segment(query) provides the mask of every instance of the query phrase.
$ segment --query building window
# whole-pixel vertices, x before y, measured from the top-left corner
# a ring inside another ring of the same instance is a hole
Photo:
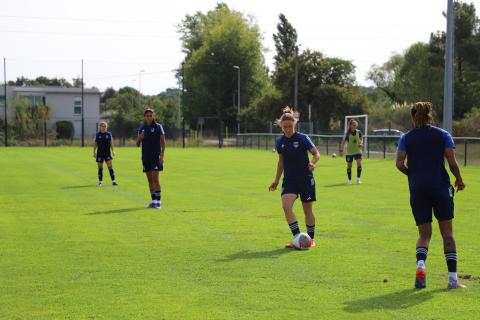
[[[21,95],[20,98],[26,100],[28,104],[31,109],[32,110],[41,105],[46,105],[46,100],[45,96],[33,96]]]
[[[75,98],[74,103],[74,115],[81,115],[82,113],[82,99],[80,98]]]

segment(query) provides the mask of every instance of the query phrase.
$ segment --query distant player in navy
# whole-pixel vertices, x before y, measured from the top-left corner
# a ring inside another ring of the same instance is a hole
[[[146,174],[149,186],[152,202],[146,207],[161,209],[161,189],[159,179],[159,171],[163,171],[164,158],[166,145],[165,134],[163,127],[154,119],[154,112],[151,108],[144,111],[144,125],[139,129],[138,136],[136,143],[137,146],[142,146],[142,156],[143,170]]]
[[[340,147],[340,155],[342,155],[344,151],[344,145],[347,144],[347,151],[346,155],[347,169],[348,184],[352,184],[351,172],[353,160],[355,160],[357,165],[357,176],[356,180],[357,184],[361,184],[360,178],[362,171],[362,159],[363,137],[361,131],[357,129],[358,127],[358,122],[354,119],[350,119],[348,123],[348,128],[345,134]]]
[[[451,289],[466,287],[459,283],[457,275],[457,261],[456,246],[452,229],[452,220],[454,216],[454,188],[451,184],[449,175],[445,169],[444,158],[446,158],[451,172],[455,177],[455,184],[458,192],[465,188],[456,159],[454,150],[455,146],[451,135],[446,131],[431,125],[432,121],[432,104],[428,102],[417,102],[411,107],[411,112],[414,128],[400,138],[397,152],[396,167],[403,173],[408,176],[411,209],[419,232],[419,237],[416,243],[416,256],[417,262],[415,288],[426,288],[426,272],[425,263],[432,231],[432,211],[438,221],[440,230],[443,240],[444,253],[448,270],[448,282],[447,287]]]
[[[276,141],[276,149],[279,155],[275,178],[269,187],[270,192],[276,190],[283,172],[283,180],[281,194],[282,204],[286,219],[294,238],[300,231],[296,217],[293,211],[293,206],[296,199],[300,196],[304,212],[307,232],[312,240],[312,246],[315,246],[315,219],[312,208],[312,203],[316,200],[315,183],[313,172],[320,157],[319,152],[309,137],[302,133],[295,132],[295,127],[296,121],[292,110],[288,107],[284,107],[283,113],[278,122],[284,134]],[[291,242],[286,245],[287,248],[294,248],[293,243]],[[308,151],[314,156],[309,160]]]
[[[113,138],[111,133],[107,131],[107,123],[103,121],[99,123],[100,131],[96,133],[94,146],[93,149],[93,156],[96,160],[98,167],[98,183],[100,187],[103,186],[103,162],[106,162],[110,175],[112,181],[112,185],[117,186],[117,182],[115,180],[115,175],[112,162],[112,155],[115,155]]]

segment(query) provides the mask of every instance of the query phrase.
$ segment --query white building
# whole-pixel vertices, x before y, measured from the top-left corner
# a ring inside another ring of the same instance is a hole
[[[48,105],[51,109],[51,115],[50,119],[47,123],[47,130],[53,129],[57,121],[69,121],[73,124],[74,130],[74,138],[81,138],[82,126],[82,111],[81,88],[49,87],[23,87],[7,86],[7,119],[9,124],[15,123],[15,111],[12,102],[16,98],[22,97],[28,99],[32,107],[41,104]],[[84,132],[85,140],[93,137],[97,130],[97,125],[100,118],[99,114],[100,98],[101,92],[97,89],[88,89],[84,88]],[[4,120],[4,87],[0,86],[0,117]]]

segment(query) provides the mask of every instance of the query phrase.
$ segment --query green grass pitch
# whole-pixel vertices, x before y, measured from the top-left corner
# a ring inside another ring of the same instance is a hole
[[[406,178],[396,171],[392,160],[364,159],[363,185],[346,185],[344,158],[322,157],[315,172],[317,187],[317,201],[314,206],[317,220],[317,247],[303,252],[284,249],[284,244],[292,238],[281,209],[279,191],[270,194],[267,190],[274,176],[277,154],[265,151],[224,149],[167,149],[165,170],[161,175],[163,206],[161,210],[144,209],[150,200],[145,175],[141,172],[140,149],[119,148],[114,163],[119,187],[112,187],[106,169],[103,189],[97,186],[96,167],[90,148],[0,148],[0,319],[292,319],[299,317],[310,319],[476,319],[480,312],[480,259],[477,251],[480,241],[480,167],[461,168],[468,188],[456,196],[455,230],[459,257],[459,274],[472,276],[464,282],[469,288],[462,291],[446,291],[446,271],[440,234],[435,227],[427,264],[427,290],[413,290],[414,278],[416,229],[410,212]],[[298,202],[295,208],[303,232],[306,226]]]

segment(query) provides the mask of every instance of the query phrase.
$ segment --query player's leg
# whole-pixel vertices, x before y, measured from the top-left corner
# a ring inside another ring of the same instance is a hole
[[[297,197],[297,194],[291,193],[284,193],[281,198],[282,200],[282,207],[284,211],[285,217],[293,236],[295,237],[296,235],[300,233],[299,227],[298,224],[297,219],[293,211],[293,206],[295,201]],[[289,243],[285,246],[293,249],[293,243]]]
[[[412,211],[418,230],[419,235],[416,244],[416,258],[417,262],[416,271],[415,288],[426,288],[426,259],[427,259],[429,243],[431,238],[432,230],[431,226],[432,220],[432,203],[427,191],[422,189],[417,190],[410,190],[410,203]]]
[[[153,182],[151,174],[152,170],[152,166],[150,162],[146,160],[144,160],[142,161],[143,167],[143,172],[145,172],[147,179],[152,202],[146,207],[149,208],[155,208],[154,199],[154,195],[153,190],[154,192],[153,186]]]
[[[444,251],[449,276],[448,279],[448,288],[452,289],[461,288],[465,288],[465,286],[459,283],[457,273],[457,260],[456,245],[455,240],[453,235],[453,231],[452,220],[439,221],[439,226],[441,234],[443,239]]]
[[[352,165],[353,161],[353,157],[347,155],[346,158],[347,166],[347,170],[348,184],[352,184],[351,175]]]
[[[357,184],[361,184],[360,175],[361,177],[362,169],[362,159],[361,155],[362,154],[358,155],[356,159],[357,169]]]
[[[448,288],[454,289],[457,288],[465,288],[465,286],[459,283],[457,273],[457,258],[456,245],[453,233],[454,203],[453,199],[454,195],[454,188],[449,184],[448,186],[440,187],[432,192],[432,196],[434,204],[433,211],[439,223],[439,228],[443,239],[444,251],[449,276],[448,283]]]
[[[426,287],[426,265],[425,263],[427,258],[428,252],[429,243],[431,238],[432,232],[431,223],[425,223],[417,226],[418,230],[419,236],[416,243],[416,262],[417,260],[416,274],[415,287],[420,289]]]
[[[154,202],[156,208],[161,208],[161,189],[159,179],[159,171],[158,171],[155,170],[150,172],[152,181],[153,195],[153,204]]]
[[[315,237],[315,217],[313,211],[313,202],[302,202],[302,205],[305,216],[306,227],[307,233],[310,237],[312,240],[311,246],[315,246],[316,244],[314,237]]]
[[[103,185],[103,159],[99,158],[97,158],[98,176],[98,183],[100,187]],[[99,161],[100,160],[102,161]]]
[[[115,175],[113,167],[113,162],[110,156],[109,158],[108,156],[107,161],[107,165],[112,182],[112,185],[116,186],[117,184],[115,179]]]
[[[302,205],[305,216],[306,228],[308,234],[312,240],[312,245],[316,244],[314,243],[315,230],[315,217],[313,211],[313,202],[316,201],[316,196],[315,181],[313,176],[311,177],[307,177],[304,182],[302,188],[300,192],[300,198],[302,202]]]
[[[151,173],[154,171],[146,171],[145,173],[148,181],[149,189],[151,197],[151,203],[146,207],[149,208],[156,208],[155,202],[154,187],[154,183],[153,178]]]

